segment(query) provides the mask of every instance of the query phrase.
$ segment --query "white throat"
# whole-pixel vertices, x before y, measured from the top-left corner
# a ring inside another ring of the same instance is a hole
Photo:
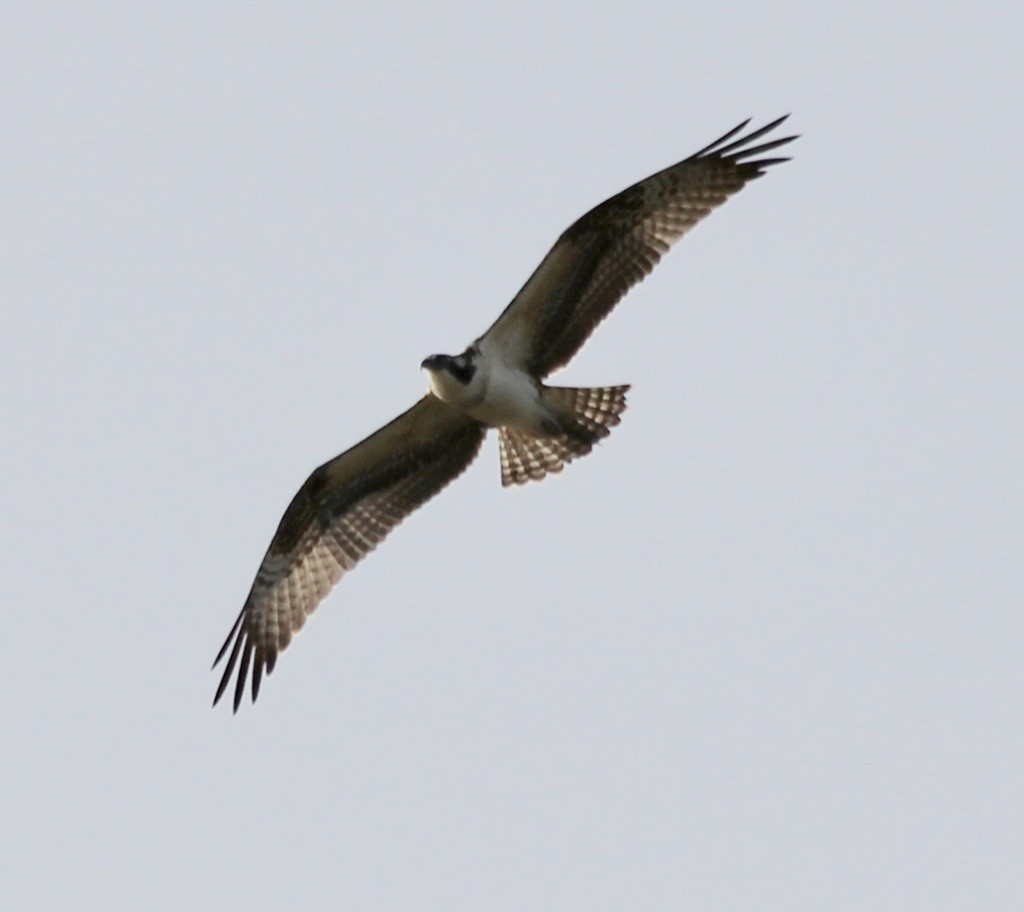
[[[475,397],[473,388],[475,384],[472,382],[468,385],[462,384],[446,370],[438,370],[427,367],[423,369],[428,373],[430,391],[439,399],[450,404],[470,404],[474,398],[478,398],[479,393]]]

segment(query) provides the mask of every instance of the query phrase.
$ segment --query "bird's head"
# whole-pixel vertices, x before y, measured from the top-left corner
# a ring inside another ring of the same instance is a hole
[[[439,354],[429,356],[423,360],[421,367],[428,372],[431,389],[435,396],[446,402],[456,402],[465,400],[471,395],[470,388],[477,371],[474,349],[470,348],[461,354],[454,356]]]

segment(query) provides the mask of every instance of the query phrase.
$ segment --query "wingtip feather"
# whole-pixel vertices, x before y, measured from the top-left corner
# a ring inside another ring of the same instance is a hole
[[[726,157],[735,158],[739,155],[751,155],[751,143],[770,132],[780,125],[789,115],[777,119],[757,129],[750,133],[740,137],[725,145],[718,145],[713,150],[713,154],[719,157]],[[792,139],[787,138],[783,140],[775,140],[780,144]]]
[[[253,671],[251,693],[251,699],[254,704],[258,696],[265,663],[265,658],[262,650],[257,650],[253,667]]]
[[[750,122],[752,118],[748,118],[709,144],[692,155],[691,158],[698,158],[706,154],[713,152],[717,147],[726,142],[743,130]]]
[[[729,160],[735,162],[740,163],[755,156],[765,153],[785,145],[793,141],[797,136],[789,136],[770,141],[753,147],[740,149],[727,157]]]
[[[222,675],[213,700],[212,706],[216,707],[225,692],[229,678],[229,668]]]
[[[239,628],[242,623],[245,613],[245,609],[243,608],[229,632],[212,665],[211,670],[217,666],[227,651]]]
[[[237,712],[242,700],[248,675],[249,667],[254,645],[248,640],[241,654],[241,662],[236,681],[233,704],[234,712]]]

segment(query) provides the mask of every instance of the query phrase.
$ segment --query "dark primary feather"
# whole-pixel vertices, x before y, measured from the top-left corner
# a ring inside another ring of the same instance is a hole
[[[797,138],[790,135],[757,145],[751,144],[783,123],[785,116],[734,140],[747,126],[749,119],[688,158],[641,181],[595,207],[568,228],[485,336],[536,376],[543,377],[567,363],[628,290],[647,275],[676,241],[718,206],[769,167],[789,159],[776,157],[759,157]]]
[[[272,671],[277,657],[338,580],[379,543],[399,522],[465,470],[474,458],[486,433],[483,425],[428,395],[406,412],[367,439],[314,471],[289,504],[264,558],[244,606],[215,661],[215,667],[231,649],[213,704],[219,701],[237,668],[233,705],[236,712],[242,699],[250,667],[252,700],[257,697],[263,673]]]

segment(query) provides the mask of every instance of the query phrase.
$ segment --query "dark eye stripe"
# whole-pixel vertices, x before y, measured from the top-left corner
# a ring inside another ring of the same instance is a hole
[[[450,366],[451,373],[462,384],[467,385],[470,383],[476,371],[476,365],[471,361],[465,360],[461,359],[453,359]]]

